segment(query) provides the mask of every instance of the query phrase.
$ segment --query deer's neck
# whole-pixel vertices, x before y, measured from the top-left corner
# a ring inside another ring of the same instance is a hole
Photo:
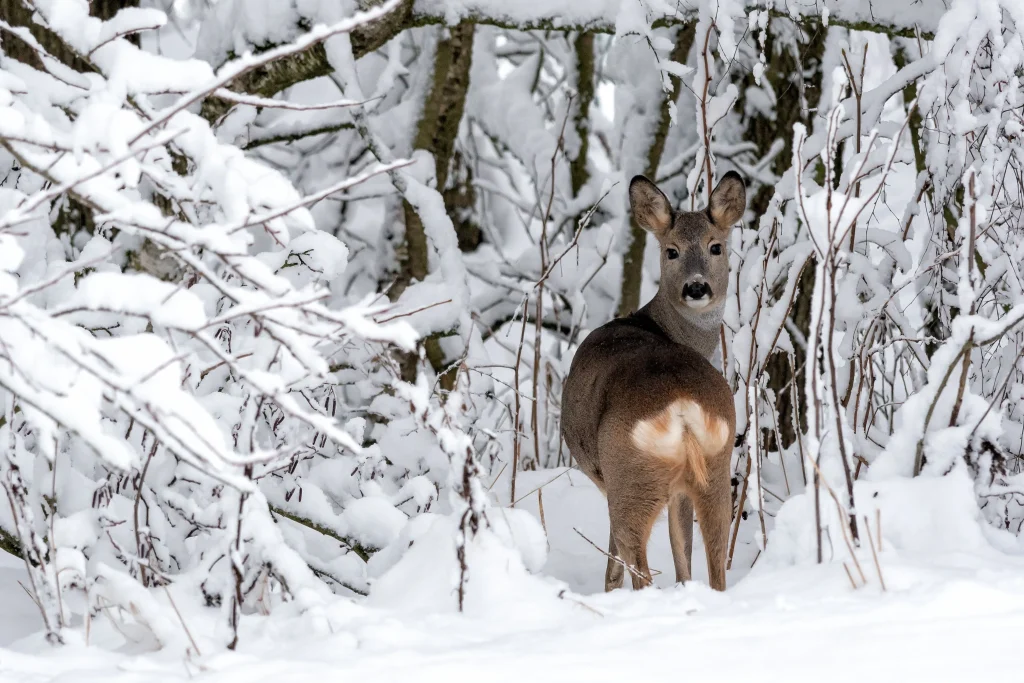
[[[644,307],[638,313],[649,317],[656,322],[673,341],[692,348],[709,360],[720,344],[720,330],[725,306],[720,305],[710,310],[683,314],[665,298],[661,296],[660,292]]]

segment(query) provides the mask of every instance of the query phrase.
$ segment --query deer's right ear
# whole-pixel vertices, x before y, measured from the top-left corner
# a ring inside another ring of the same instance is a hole
[[[668,199],[655,184],[642,175],[637,175],[631,181],[629,187],[629,194],[631,209],[639,225],[653,233],[658,237],[667,232],[671,225],[672,219],[671,207]]]

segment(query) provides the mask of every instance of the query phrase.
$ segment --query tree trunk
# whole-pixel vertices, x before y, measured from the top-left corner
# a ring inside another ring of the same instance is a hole
[[[589,111],[595,94],[594,73],[594,33],[586,32],[578,35],[574,42],[577,66],[577,75],[574,123],[574,127],[579,140],[579,146],[574,158],[570,161],[570,173],[573,196],[577,196],[589,178],[588,162],[589,142]]]
[[[747,123],[747,139],[757,145],[759,155],[765,155],[779,138],[783,143],[783,150],[773,159],[772,172],[780,178],[792,163],[793,125],[798,122],[810,127],[810,114],[802,108],[804,103],[813,109],[820,98],[822,79],[822,63],[828,31],[822,28],[808,35],[798,24],[793,26],[800,34],[799,53],[794,52],[792,45],[782,41],[769,29],[764,51],[770,61],[763,77],[769,80],[777,99],[773,119],[756,115],[751,116]],[[796,368],[796,385],[803,387],[806,352],[794,343],[794,362],[792,366],[784,353],[775,353],[767,364],[768,386],[774,391],[779,424],[781,447],[787,447],[795,442],[793,392],[785,388],[793,381],[792,368]],[[814,263],[803,269],[789,318],[806,339],[809,332],[812,293],[814,286]],[[766,212],[775,190],[774,186],[764,185],[755,193],[750,205],[751,210],[757,218]],[[766,445],[770,449],[778,449],[774,434],[770,434]],[[806,414],[802,410],[796,416],[802,428],[806,423]]]
[[[444,193],[448,178],[469,84],[475,24],[465,21],[450,29],[450,35],[438,44],[434,62],[433,83],[426,98],[414,141],[414,148],[427,151],[434,156],[437,188],[445,198],[448,215],[456,213],[448,202],[458,196]],[[428,245],[423,223],[413,207],[407,202],[402,202],[406,228],[399,276],[388,293],[392,300],[397,300],[413,281],[424,279],[428,272]],[[437,336],[432,336],[424,341],[427,356],[436,372],[445,371],[445,359]],[[401,359],[403,379],[414,381],[416,372],[416,355],[406,355]],[[455,376],[455,372],[446,372],[442,378],[442,388],[451,388]]]

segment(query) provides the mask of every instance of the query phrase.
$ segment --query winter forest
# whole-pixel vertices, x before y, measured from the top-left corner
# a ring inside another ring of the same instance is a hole
[[[475,674],[493,680],[812,680],[978,680],[1021,671],[1013,649],[993,645],[1024,624],[1024,3],[1009,0],[0,0],[0,681],[458,680]],[[659,291],[661,246],[630,209],[630,178],[644,174],[678,211],[703,211],[722,176],[734,170],[745,183],[745,211],[723,241],[729,282],[712,362],[728,383],[737,420],[731,448],[725,592],[711,589],[700,525],[695,523],[691,582],[676,583],[666,513],[655,521],[648,551],[653,587],[605,591],[610,506],[561,437],[563,389],[579,345],[600,325],[634,313]]]

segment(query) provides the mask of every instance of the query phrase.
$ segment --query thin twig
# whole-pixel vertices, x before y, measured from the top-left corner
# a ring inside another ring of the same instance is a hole
[[[843,561],[842,565],[854,590],[857,590],[857,586],[847,564]]]
[[[25,586],[19,579],[17,582],[19,586],[21,586],[28,596],[33,602],[40,610],[43,609],[39,601],[30,589]]]
[[[749,451],[747,457],[747,465],[745,474],[743,480],[740,493],[737,499],[737,510],[728,555],[726,568],[731,570],[732,561],[737,541],[740,524],[748,486],[751,469],[751,461]]]
[[[866,583],[866,579],[846,529],[846,525],[842,524],[843,519],[850,515],[844,513],[840,500],[821,472],[817,464],[812,458],[808,457],[808,461],[813,465],[818,479],[832,498],[837,508],[838,515],[840,522],[840,529],[852,560],[862,580]]]
[[[200,650],[180,612],[175,603],[167,586],[165,584],[164,589],[169,602],[184,630],[197,656],[202,656]]]
[[[557,598],[567,600],[576,604],[599,616],[604,617],[604,614],[591,606],[575,598],[565,596],[566,591],[564,589],[559,592]]]
[[[651,577],[646,577],[639,572],[634,566],[628,564],[619,557],[611,554],[603,549],[574,527],[573,529],[577,534],[609,559],[619,564],[632,575],[642,581],[650,581]],[[651,572],[652,576],[661,573],[653,570]]]
[[[537,489],[538,504],[539,518],[546,537],[548,535],[548,530],[547,530],[544,512],[542,494],[542,487]]]
[[[399,318],[410,316],[435,307],[447,304],[452,303],[452,299],[448,299],[446,300],[432,303],[413,310],[401,313],[379,320],[373,321],[379,324],[384,324]]]
[[[528,497],[533,493],[538,491],[543,488],[565,475],[572,469],[567,467],[565,470],[551,479],[533,489],[516,500],[515,503],[517,503]]]
[[[497,482],[501,475],[505,470],[509,463],[505,462],[491,483],[487,488],[488,491],[492,490],[494,486]]]
[[[153,458],[157,451],[160,442],[154,437],[153,443],[139,478],[133,509],[134,528],[136,544],[136,553],[138,560],[141,580],[143,587],[149,587],[147,570],[148,562],[147,557],[144,557],[144,551],[140,529],[139,518],[139,509],[146,475]],[[148,556],[148,550],[145,555]]]
[[[299,104],[288,101],[238,93],[224,88],[220,88],[213,92],[213,96],[233,103],[247,105],[259,108],[282,109],[293,111],[311,111],[362,106],[381,97],[360,101],[352,100],[342,100],[313,104]]]
[[[886,588],[873,538],[870,529],[870,525],[866,514],[864,517],[865,527],[865,531],[868,537],[868,543],[871,549],[878,576],[882,590],[886,592]],[[878,540],[882,540],[880,536]]]
[[[881,512],[881,509],[876,507],[876,525],[878,536],[878,549],[880,553],[883,549],[882,544]]]
[[[523,302],[521,335],[517,352],[514,373],[514,421],[513,456],[510,489],[510,495],[511,507],[514,507],[516,498],[515,493],[517,477],[520,461],[522,444],[521,425],[521,407],[520,372],[527,320],[526,319],[526,312],[528,304],[528,300]]]

